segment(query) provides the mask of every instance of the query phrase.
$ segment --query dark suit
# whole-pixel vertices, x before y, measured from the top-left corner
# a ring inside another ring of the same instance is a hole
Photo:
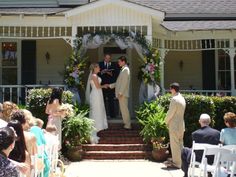
[[[208,126],[206,126],[199,129],[192,133],[192,140],[196,142],[194,143],[204,143],[216,145],[220,143],[220,133],[219,131]],[[182,161],[182,170],[184,171],[185,175],[185,177],[187,177],[189,164],[190,164],[191,152],[191,148],[189,148],[185,147],[182,151],[181,157]],[[200,162],[202,158],[202,151],[197,151],[196,154],[196,161]],[[209,164],[212,164],[214,159],[213,158],[215,157],[208,157],[208,159],[207,159]]]
[[[107,65],[106,66],[104,61],[100,62],[99,61],[100,71],[99,76],[101,77],[102,81],[101,85],[106,84],[111,84],[116,82],[117,77],[119,74],[119,69],[117,65],[117,63],[111,62]],[[108,110],[106,110],[107,114],[108,112],[110,117],[115,117],[115,110],[114,103],[115,93],[115,89],[113,88],[114,89],[106,88],[108,89],[103,89],[103,93],[105,105],[107,105],[106,108],[108,107]],[[107,69],[110,70],[112,72],[112,76],[111,76],[105,72],[103,72]],[[106,100],[108,101],[108,104],[105,103],[107,103]]]

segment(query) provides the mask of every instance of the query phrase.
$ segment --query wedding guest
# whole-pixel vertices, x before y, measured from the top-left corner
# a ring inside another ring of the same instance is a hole
[[[11,116],[11,119],[14,120],[18,120],[20,123],[22,127],[24,132],[24,136],[26,144],[27,150],[29,154],[30,157],[32,157],[36,155],[37,154],[37,150],[36,137],[30,132],[29,131],[29,120],[27,116],[27,120],[24,113],[22,110],[18,110],[14,112],[13,112]],[[29,170],[32,171],[32,168]],[[31,161],[31,158],[30,159]]]
[[[7,122],[3,119],[3,106],[0,102],[0,128],[5,127],[7,126]]]
[[[179,89],[180,87],[178,83],[172,83],[170,86],[170,91],[173,97],[172,98],[170,102],[169,109],[166,116],[165,121],[166,124],[169,129],[170,144],[172,157],[172,161],[166,162],[165,163],[167,167],[174,168],[181,168],[181,151],[183,147],[183,138],[185,129],[184,116],[186,104],[184,97],[180,94]]]
[[[0,128],[0,176],[3,177],[19,177],[19,173],[16,166],[15,167],[14,163],[9,160],[8,157],[10,153],[14,148],[16,137],[14,132],[15,131],[8,127],[2,127],[4,128]]]
[[[3,120],[5,120],[7,122],[11,121],[10,120],[10,119],[12,112],[19,109],[17,105],[9,101],[5,101],[4,103],[3,101],[3,114],[2,112],[3,116]]]
[[[25,140],[23,130],[21,125],[19,121],[17,120],[11,120],[8,124],[7,126],[9,127],[13,127],[15,131],[17,136],[17,140],[15,142],[15,146],[13,150],[11,152],[9,156],[9,158],[13,160],[18,162],[22,162],[28,164],[28,166],[30,166],[31,160],[28,152],[27,152]],[[26,172],[26,176],[29,177],[30,177],[30,169]]]
[[[219,144],[220,134],[221,133],[217,130],[210,127],[211,119],[209,115],[204,113],[200,115],[199,122],[201,128],[197,130],[192,133],[192,141],[195,141],[195,143],[204,143],[216,145]],[[184,147],[181,154],[182,164],[181,169],[182,169],[184,173],[184,177],[188,177],[188,172],[191,156],[192,151],[191,148],[185,147]],[[196,151],[196,161],[201,163],[203,151]],[[214,157],[208,157],[207,160],[208,164],[212,164],[214,159]]]
[[[224,118],[225,126],[226,124],[227,128],[222,129],[220,135],[220,140],[223,145],[236,145],[236,114],[232,112],[227,112],[226,114],[225,112]]]
[[[61,148],[62,135],[61,137],[62,131],[61,127],[62,119],[62,115],[64,115],[60,108],[62,104],[62,96],[63,90],[59,88],[53,88],[52,91],[51,95],[47,103],[45,112],[48,116],[48,121],[47,126],[51,125],[55,125],[57,129],[56,133],[58,134],[59,141],[60,143],[59,148]]]

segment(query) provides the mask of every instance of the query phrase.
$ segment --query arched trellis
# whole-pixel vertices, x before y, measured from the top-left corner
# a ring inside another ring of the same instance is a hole
[[[155,84],[159,83],[160,77],[160,59],[159,54],[157,49],[153,48],[149,41],[144,36],[139,33],[135,33],[131,31],[129,32],[125,32],[110,33],[106,32],[100,32],[84,34],[82,38],[77,38],[74,42],[74,52],[75,54],[79,53],[80,57],[77,59],[81,60],[85,54],[88,49],[94,49],[98,48],[102,45],[108,44],[108,43],[112,42],[116,43],[118,47],[123,50],[128,48],[135,49],[142,60],[142,65],[140,68],[138,77],[142,81],[142,85],[144,85],[146,89],[140,90],[139,97],[147,97],[139,100],[147,100],[156,95],[160,92],[160,88],[158,89],[154,89],[158,86]],[[144,94],[140,92],[148,92]],[[151,85],[152,87],[146,88]],[[150,94],[150,88],[152,89]],[[139,88],[144,88],[143,86]],[[158,93],[155,91],[158,90]]]

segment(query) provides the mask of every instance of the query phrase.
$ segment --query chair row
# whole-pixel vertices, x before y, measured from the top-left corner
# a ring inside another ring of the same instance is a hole
[[[191,157],[190,161],[189,176],[192,177],[198,176],[199,177],[207,177],[207,174],[210,173],[212,174],[212,177],[225,177],[229,175],[231,176],[229,177],[233,177],[236,172],[236,145],[230,145],[226,146],[197,143],[193,142]],[[197,162],[196,159],[196,152],[198,152],[201,151],[202,153],[202,157],[201,162]],[[208,164],[207,159],[211,157],[213,157],[214,161],[213,160],[213,164]],[[198,167],[198,170],[195,168]]]

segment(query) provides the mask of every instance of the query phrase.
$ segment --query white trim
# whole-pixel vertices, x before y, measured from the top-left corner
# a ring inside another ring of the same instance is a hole
[[[100,0],[95,2],[94,2],[78,7],[68,11],[64,13],[66,17],[69,17],[81,14],[82,13],[86,12],[95,8],[101,7],[110,4],[114,4],[128,8],[136,10],[136,11],[151,15],[151,16],[156,17],[163,20],[165,15],[165,13],[157,10],[154,10],[150,8],[146,7],[133,3],[121,0]]]

